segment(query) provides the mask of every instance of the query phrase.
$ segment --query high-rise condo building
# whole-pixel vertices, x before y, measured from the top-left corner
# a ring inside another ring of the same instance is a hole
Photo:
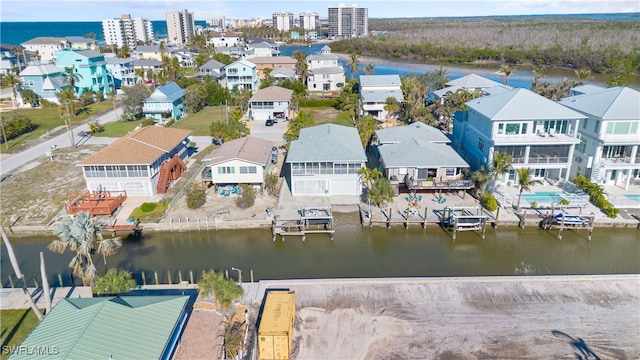
[[[132,19],[129,14],[125,14],[120,18],[106,19],[102,21],[105,44],[110,45],[117,45],[119,48],[126,44],[131,49],[135,48],[138,42],[143,42],[154,41],[153,26],[151,21],[138,17]]]
[[[294,20],[293,14],[284,10],[273,14],[272,18],[273,20],[273,27],[280,31],[289,31],[293,29],[294,25],[293,18]]]
[[[300,27],[305,30],[314,30],[319,27],[319,14],[315,12],[314,12],[306,11],[308,12],[300,13],[299,17]]]
[[[193,13],[186,10],[188,9],[182,9],[184,10],[166,13],[167,32],[168,42],[175,44],[183,44],[188,43],[195,33],[195,23]]]
[[[329,37],[353,37],[368,36],[368,8],[359,7],[359,6],[355,4],[348,6],[344,4],[341,4],[337,7],[328,8],[328,20],[329,26],[328,33]]]

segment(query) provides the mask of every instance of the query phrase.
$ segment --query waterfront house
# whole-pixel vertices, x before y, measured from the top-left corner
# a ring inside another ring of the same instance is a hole
[[[63,38],[65,39],[71,49],[82,50],[88,50],[99,51],[98,41],[96,39],[78,36],[67,36]]]
[[[77,298],[66,298],[59,301],[51,311],[27,336],[16,349],[26,349],[16,351],[11,355],[12,359],[56,358],[75,359],[133,359],[171,359],[177,349],[188,318],[189,296],[171,295],[169,296],[132,296]],[[108,338],[110,341],[95,341]]]
[[[273,70],[270,74],[274,79],[275,83],[278,84],[286,80],[292,80],[292,81],[296,79],[296,75],[295,71],[292,70],[287,68],[280,68]]]
[[[207,45],[213,45],[217,52],[217,47],[242,47],[244,44],[244,35],[242,32],[224,31],[219,32],[217,31],[207,31]]]
[[[615,185],[628,190],[629,185],[640,178],[640,92],[628,87],[622,87],[604,88],[593,85],[577,87],[573,89],[574,96],[562,99],[559,103],[583,114],[588,118],[582,122],[578,130],[580,135],[580,144],[576,145],[576,150],[574,156],[574,163],[571,170],[571,178],[581,174],[598,184],[605,185]]]
[[[130,59],[124,59],[113,56],[105,57],[107,71],[110,77],[109,82],[113,86],[118,90],[127,87],[135,85],[138,80],[134,67],[134,60]]]
[[[69,87],[69,84],[64,81],[64,77],[62,75],[62,69],[52,64],[46,64],[42,65],[29,65],[19,74],[22,77],[23,89],[30,89],[35,93],[39,100],[46,100],[58,104],[60,103],[56,95],[62,90]]]
[[[495,81],[486,78],[472,73],[446,83],[446,87],[435,91],[433,93],[436,99],[444,99],[449,92],[455,93],[460,90],[464,90],[472,93],[479,92],[485,94],[487,94],[486,90],[494,87],[502,87],[508,89],[512,88]]]
[[[276,42],[269,40],[261,38],[252,38],[247,41],[245,48],[246,49],[245,58],[247,59],[257,57],[264,57],[279,56],[279,46]]]
[[[224,86],[226,86],[226,74],[224,70],[225,65],[222,63],[215,60],[211,59],[201,66],[199,70],[195,77],[201,78],[205,78],[203,77],[209,76],[215,81],[219,83]]]
[[[256,65],[246,60],[240,60],[228,65],[224,68],[227,81],[227,89],[232,90],[236,87],[239,89],[247,89],[253,91],[258,90],[259,78]]]
[[[156,45],[139,45],[135,47],[131,54],[131,57],[138,60],[141,59],[153,60],[162,61],[162,55],[168,56],[175,49],[169,45],[164,44],[164,47],[161,51],[160,43]]]
[[[56,61],[56,65],[62,69],[68,67],[73,68],[73,71],[78,77],[75,82],[75,90],[76,94],[80,95],[88,89],[96,93],[101,93],[106,96],[110,91],[110,85],[106,67],[106,63],[104,55],[91,50],[71,50],[70,49],[57,51],[54,54]]]
[[[297,60],[289,56],[269,56],[267,57],[258,57],[248,58],[247,61],[255,64],[260,78],[261,80],[266,77],[265,70],[268,69],[274,70],[279,69],[290,69],[295,73],[296,68]]]
[[[293,196],[303,196],[307,195],[318,196],[349,195],[358,196],[362,194],[362,188],[359,172],[365,166],[367,159],[357,129],[350,127],[332,124],[324,124],[301,129],[299,138],[291,142],[290,148],[286,160],[290,175],[289,182]]]
[[[233,46],[231,47],[216,47],[215,50],[216,53],[228,55],[235,58],[243,58],[245,55],[245,48],[243,47],[237,46]]]
[[[338,63],[338,57],[331,53],[331,48],[325,45],[321,50],[321,53],[316,55],[309,55],[306,57],[307,71],[307,77],[306,81],[308,91],[312,92],[339,91],[345,84],[344,68]]]
[[[384,174],[398,192],[429,190],[463,190],[472,188],[474,185],[473,181],[463,179],[468,171],[469,165],[450,145],[450,140],[441,130],[419,122],[415,122],[409,125],[377,130],[372,144],[378,153],[380,166],[384,169]]]
[[[55,52],[61,50],[70,48],[72,46],[62,37],[36,37],[21,44],[26,51],[32,54],[32,57],[36,57],[36,62],[44,63],[44,64],[56,62]]]
[[[290,113],[290,107],[292,99],[293,90],[288,89],[277,86],[269,86],[269,87],[262,89],[256,91],[254,95],[250,99],[248,104],[249,110],[249,118],[253,120],[262,121],[269,119],[284,119],[289,117]]]
[[[578,125],[586,116],[526,89],[513,89],[508,91],[477,98],[466,103],[468,110],[456,114],[454,118],[453,139],[461,154],[474,170],[482,166],[489,168],[493,161],[493,155],[497,152],[509,153],[513,158],[512,169],[499,180],[514,184],[516,180],[516,168],[530,168],[534,179],[566,180],[569,176],[575,145],[581,142],[578,137]]]
[[[22,58],[18,57],[14,50],[14,46],[7,44],[0,44],[0,74],[6,74],[15,70],[22,69],[26,66]]]
[[[245,137],[225,142],[211,154],[211,157],[203,159],[206,165],[202,175],[203,182],[207,186],[215,185],[217,189],[220,186],[244,184],[250,184],[260,188],[263,187],[265,178],[269,171],[271,164],[271,159],[274,143],[263,139],[251,136]]]
[[[404,100],[401,85],[401,81],[399,75],[360,75],[360,98],[362,106],[364,112],[371,115],[375,118],[388,118],[390,114],[385,109],[386,99],[390,97],[395,98],[400,105]]]
[[[89,192],[112,191],[126,191],[128,196],[145,196],[149,197],[165,193],[170,183],[178,178],[186,168],[184,161],[189,158],[188,147],[190,143],[190,131],[188,130],[158,126],[147,126],[135,130],[124,136],[80,162],[77,166],[82,167],[84,178]]]
[[[143,112],[146,118],[153,119],[160,124],[165,123],[171,119],[178,121],[186,114],[186,107],[183,103],[183,99],[185,95],[185,91],[174,82],[171,82],[163,86],[156,88],[152,94],[143,101]]]

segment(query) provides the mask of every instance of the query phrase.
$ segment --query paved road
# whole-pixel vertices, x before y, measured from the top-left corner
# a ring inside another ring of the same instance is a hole
[[[13,154],[3,154],[0,163],[0,172],[3,177],[38,158],[44,156],[53,149],[58,149],[72,146],[71,139],[69,132],[65,131],[59,135],[47,139],[36,144],[20,152]],[[110,138],[79,136],[80,132],[89,130],[88,122],[72,127],[72,131],[75,147],[87,144],[109,144],[116,139]],[[118,116],[122,111],[119,107],[115,111],[111,110],[92,118],[91,121],[96,120],[103,124],[117,120]]]

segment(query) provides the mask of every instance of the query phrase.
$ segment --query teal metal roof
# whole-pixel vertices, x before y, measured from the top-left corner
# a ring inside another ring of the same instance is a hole
[[[601,91],[589,92],[585,94],[574,96],[560,100],[559,103],[570,108],[595,117],[605,120],[640,120],[640,93],[636,90],[626,87],[615,87],[607,89]],[[592,87],[587,89],[592,91]]]
[[[174,82],[171,82],[167,84],[156,89],[144,102],[173,102],[181,98],[185,95],[185,91],[181,88]]]
[[[164,356],[174,332],[180,331],[179,327],[184,316],[189,296],[126,296],[122,297],[109,297],[66,299],[59,302],[51,312],[31,332],[20,345],[28,351],[17,352],[10,357],[11,360],[28,359],[114,359],[158,359]],[[27,352],[39,348],[42,353]]]
[[[349,162],[365,162],[367,158],[362,145],[357,129],[350,127],[332,124],[325,124],[317,126],[304,128],[300,131],[299,140],[292,141],[287,157],[286,163],[297,162],[338,162],[342,161]]]
[[[470,108],[494,121],[513,120],[550,120],[573,119],[583,119],[587,117],[573,110],[526,89],[519,88],[502,93],[478,98],[465,103]]]

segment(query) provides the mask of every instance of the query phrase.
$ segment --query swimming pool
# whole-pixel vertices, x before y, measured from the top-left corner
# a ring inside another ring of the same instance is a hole
[[[625,197],[637,202],[640,202],[640,194],[634,194],[630,195],[624,195]]]
[[[530,204],[535,201],[538,205],[538,206],[542,205],[546,205],[557,204],[564,199],[562,195],[558,192],[535,192],[533,193],[525,194],[524,192],[522,195],[522,200]]]

